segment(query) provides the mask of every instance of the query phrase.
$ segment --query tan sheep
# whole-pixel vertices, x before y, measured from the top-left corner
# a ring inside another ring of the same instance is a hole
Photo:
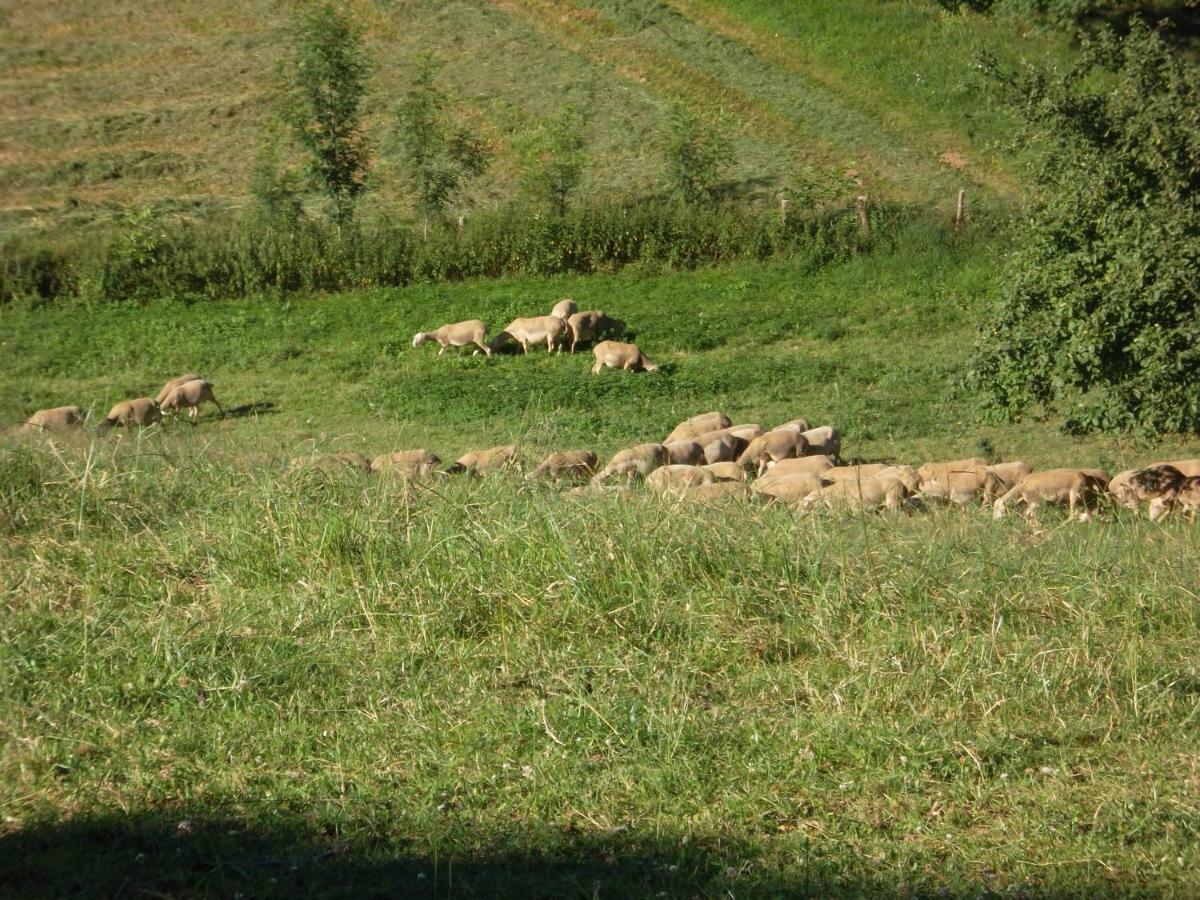
[[[695,440],[703,449],[706,463],[735,462],[748,445],[747,441],[729,434],[724,430],[709,432],[698,436]]]
[[[1191,458],[1178,460],[1152,463],[1151,466],[1169,465],[1176,469],[1186,477],[1200,476],[1200,459]]]
[[[902,479],[888,475],[879,475],[856,481],[848,481],[836,482],[823,488],[815,499],[831,509],[878,509],[899,510],[912,492]]]
[[[826,455],[819,454],[780,460],[770,464],[767,471],[762,477],[783,477],[794,474],[810,474],[821,475],[826,471],[835,467],[834,459]]]
[[[680,496],[684,500],[704,504],[720,502],[728,500],[744,500],[752,497],[748,482],[726,481],[715,481],[708,484],[702,484],[684,490]]]
[[[986,469],[988,465],[987,460],[980,457],[973,457],[943,462],[927,462],[918,467],[917,472],[926,482],[931,479],[942,478],[950,473],[971,472]]]
[[[161,406],[164,402],[169,394],[177,387],[183,384],[193,381],[203,380],[201,376],[195,373],[189,373],[170,380],[164,384],[155,398],[155,402]]]
[[[788,475],[757,480],[750,486],[753,492],[779,501],[795,505],[804,503],[823,489],[825,484],[820,477],[812,473],[797,473]]]
[[[19,430],[24,433],[34,433],[64,431],[82,425],[85,418],[84,410],[79,405],[69,405],[55,408],[36,411],[24,423]]]
[[[521,344],[523,352],[528,353],[530,344],[546,343],[548,352],[561,351],[561,344],[564,340],[567,332],[566,321],[556,316],[541,316],[514,319],[508,326],[491,340],[490,345],[492,350],[498,349],[511,339]]]
[[[1025,516],[1031,520],[1035,517],[1037,508],[1044,503],[1060,504],[1066,501],[1070,517],[1074,517],[1077,506],[1084,506],[1103,491],[1110,479],[1101,470],[1087,470],[1068,468],[1062,468],[1033,473],[1025,477],[1015,486],[993,502],[993,519],[1002,519],[1009,503],[1025,502]],[[1086,509],[1081,515],[1081,519],[1087,519]]]
[[[102,434],[117,426],[126,427],[142,427],[151,425],[161,421],[162,416],[158,404],[151,398],[145,397],[120,402],[113,407],[103,422],[99,426],[98,431]]]
[[[554,306],[551,312],[551,315],[567,321],[578,312],[578,306],[572,298],[561,298]]]
[[[200,403],[210,402],[217,406],[222,418],[226,417],[224,410],[214,394],[211,383],[201,380],[194,380],[179,385],[171,391],[161,405],[162,410],[176,412],[185,408],[189,410],[189,417],[192,424],[196,424]]]
[[[810,430],[810,426],[807,420],[801,418],[797,418],[784,423],[775,427],[772,431],[785,431],[789,430],[802,433]]]
[[[517,448],[515,444],[492,447],[485,450],[467,452],[445,470],[449,473],[456,473],[467,472],[480,475],[489,474],[503,470],[514,465],[517,460]]]
[[[573,313],[567,320],[568,331],[570,338],[570,351],[574,353],[579,342],[604,337],[620,337],[625,334],[626,328],[624,321],[606,315],[603,311],[596,310]]]
[[[575,450],[552,453],[534,470],[531,477],[548,477],[556,482],[563,480],[577,480],[590,478],[595,473],[598,463],[597,455],[589,450]]]
[[[755,439],[767,433],[767,430],[758,424],[743,424],[729,427],[725,429],[726,433],[745,441],[747,445]]]
[[[663,443],[679,440],[687,440],[694,439],[702,435],[727,429],[733,424],[728,416],[719,411],[713,411],[696,415],[678,424],[667,437]]]
[[[1150,501],[1150,519],[1155,521],[1174,507],[1176,498],[1185,477],[1180,470],[1170,464],[1160,464],[1120,473],[1108,481],[1107,490],[1116,502],[1140,514],[1141,503]]]
[[[1173,501],[1182,508],[1190,520],[1195,520],[1197,513],[1200,509],[1200,476],[1188,476],[1182,481]],[[1153,507],[1155,502],[1162,501],[1152,501],[1151,506],[1152,516],[1155,511]]]
[[[711,473],[716,481],[734,481],[743,482],[748,480],[745,470],[734,461],[720,461],[706,464],[702,467]]]
[[[990,501],[1004,492],[998,476],[986,467],[971,469],[956,469],[936,470],[935,474],[925,476],[921,478],[921,497],[925,500],[942,501],[962,505],[981,498]]]
[[[431,332],[417,332],[412,341],[413,348],[417,348],[429,341],[435,341],[439,346],[438,356],[442,356],[449,347],[476,346],[472,355],[477,355],[481,351],[490,357],[493,349],[487,342],[487,326],[482,320],[466,320],[461,322],[445,324]]]
[[[372,461],[371,467],[374,472],[381,474],[389,474],[404,478],[413,478],[434,473],[441,464],[440,457],[424,448],[415,450],[400,451],[379,455]]]
[[[656,443],[646,443],[618,452],[601,471],[594,476],[593,483],[599,484],[615,476],[624,476],[629,480],[646,476],[654,470],[667,464],[667,453],[664,445]]]
[[[606,340],[595,345],[593,351],[596,361],[591,370],[591,375],[597,375],[606,367],[631,371],[644,370],[648,372],[657,372],[659,367],[650,361],[636,344],[625,343]]]
[[[650,487],[660,494],[679,491],[692,487],[713,483],[715,479],[712,473],[699,466],[670,464],[658,468],[649,473],[646,480]]]
[[[766,433],[752,440],[736,462],[746,468],[754,468],[759,476],[766,470],[768,463],[803,455],[807,445],[802,434],[791,431],[777,431]]]
[[[667,452],[668,464],[673,465],[684,465],[693,466],[705,464],[706,460],[704,447],[699,442],[688,440],[669,441],[663,444]]]
[[[860,464],[847,466],[837,466],[825,469],[819,473],[822,479],[829,482],[846,481],[855,481],[876,476],[893,467],[888,464]]]
[[[836,460],[840,459],[841,439],[840,433],[835,427],[827,425],[807,430],[801,433],[806,443],[805,449],[797,455],[826,455]]]
[[[997,477],[999,484],[1006,491],[1017,484],[1021,479],[1032,473],[1033,468],[1023,461],[1014,461],[1010,462],[993,464],[986,467],[991,472]]]
[[[1120,472],[1111,479],[1107,486],[1108,493],[1117,504],[1132,510],[1136,513],[1140,513],[1140,500],[1132,484],[1132,478],[1142,469],[1131,469]]]

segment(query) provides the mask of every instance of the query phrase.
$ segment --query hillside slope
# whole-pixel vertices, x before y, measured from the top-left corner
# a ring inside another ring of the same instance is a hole
[[[409,84],[416,54],[428,50],[446,65],[440,77],[460,116],[485,134],[495,150],[492,168],[463,201],[464,208],[493,205],[515,195],[518,159],[514,146],[535,122],[570,102],[587,111],[590,164],[586,193],[646,194],[661,190],[660,135],[671,106],[682,101],[713,120],[725,116],[736,142],[730,192],[772,200],[782,185],[800,190],[863,190],[882,196],[949,203],[960,186],[1011,197],[1018,189],[1009,164],[994,145],[1008,129],[972,70],[976,53],[986,47],[1006,58],[1063,52],[1052,35],[1014,33],[1012,24],[945,12],[932,2],[887,3],[829,0],[798,5],[682,0],[594,0],[585,4],[548,0],[461,0],[447,3],[349,3],[366,30],[376,67],[368,110],[376,146],[386,151],[393,107]],[[45,229],[102,218],[121,206],[153,204],[170,211],[244,204],[255,151],[270,121],[276,72],[286,51],[291,5],[264,0],[195,4],[60,0],[9,8],[0,32],[0,195],[0,229]],[[373,204],[407,207],[395,169],[382,158],[374,170]]]

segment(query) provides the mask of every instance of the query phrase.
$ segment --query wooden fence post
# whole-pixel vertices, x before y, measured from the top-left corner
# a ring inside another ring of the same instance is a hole
[[[865,194],[856,197],[856,205],[857,213],[861,229],[864,235],[869,236],[870,232],[870,226],[868,212],[868,196]]]
[[[958,193],[957,200],[955,218],[954,222],[956,230],[961,230],[965,223],[965,190],[960,189]]]
[[[781,198],[780,203],[780,212],[781,226],[786,227],[788,215],[788,210],[790,203],[789,199],[785,198]]]

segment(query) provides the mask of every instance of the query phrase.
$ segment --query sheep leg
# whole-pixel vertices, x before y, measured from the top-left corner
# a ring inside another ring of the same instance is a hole
[[[189,413],[189,417],[190,421],[193,426],[196,424],[198,416],[198,405],[190,407]]]
[[[484,352],[486,356],[491,357],[491,351],[489,347],[484,343],[480,340],[476,340],[474,343]],[[477,355],[479,351],[475,351],[473,355]]]
[[[440,348],[437,356],[440,357],[445,353],[446,349],[446,344],[439,344]]]
[[[603,367],[603,362],[598,359],[591,369],[591,375],[598,375]]]

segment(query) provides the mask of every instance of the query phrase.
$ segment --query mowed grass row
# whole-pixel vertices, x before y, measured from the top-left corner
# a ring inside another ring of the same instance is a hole
[[[0,891],[11,896],[137,893],[258,896],[312,894],[671,896],[803,893],[1190,895],[1198,890],[1197,748],[1200,532],[1182,520],[1154,526],[1128,518],[1082,526],[1048,515],[1041,530],[973,508],[913,516],[800,516],[780,506],[680,507],[647,495],[575,497],[504,478],[411,485],[361,474],[282,470],[228,461],[199,444],[173,450],[153,439],[99,444],[83,455],[12,444],[0,451]]]
[[[740,422],[774,424],[799,416],[842,429],[847,456],[910,462],[982,454],[1024,458],[1034,466],[1100,465],[1113,469],[1196,453],[1196,442],[1173,437],[1152,446],[1111,438],[1072,439],[1057,432],[1057,418],[1003,426],[980,426],[972,398],[954,393],[1001,248],[985,242],[954,247],[933,232],[912,230],[895,253],[874,254],[811,273],[783,263],[664,274],[638,270],[590,278],[513,279],[284,300],[260,299],[189,305],[173,302],[4,310],[0,350],[0,422],[15,427],[34,409],[77,403],[92,409],[95,425],[116,401],[155,394],[166,379],[195,370],[214,383],[219,400],[236,414],[222,422],[207,408],[197,429],[168,425],[167,441],[212,443],[223,451],[276,460],[314,451],[357,450],[371,454],[423,446],[450,460],[469,450],[520,440],[532,454],[583,446],[605,454],[641,441],[662,439],[675,423],[699,412],[720,408]],[[515,316],[545,314],[562,295],[623,319],[646,354],[664,368],[659,374],[590,373],[591,352],[550,356],[543,350],[483,358],[460,350],[438,358],[434,345],[412,349],[412,335],[450,321],[481,317],[497,332]]]

